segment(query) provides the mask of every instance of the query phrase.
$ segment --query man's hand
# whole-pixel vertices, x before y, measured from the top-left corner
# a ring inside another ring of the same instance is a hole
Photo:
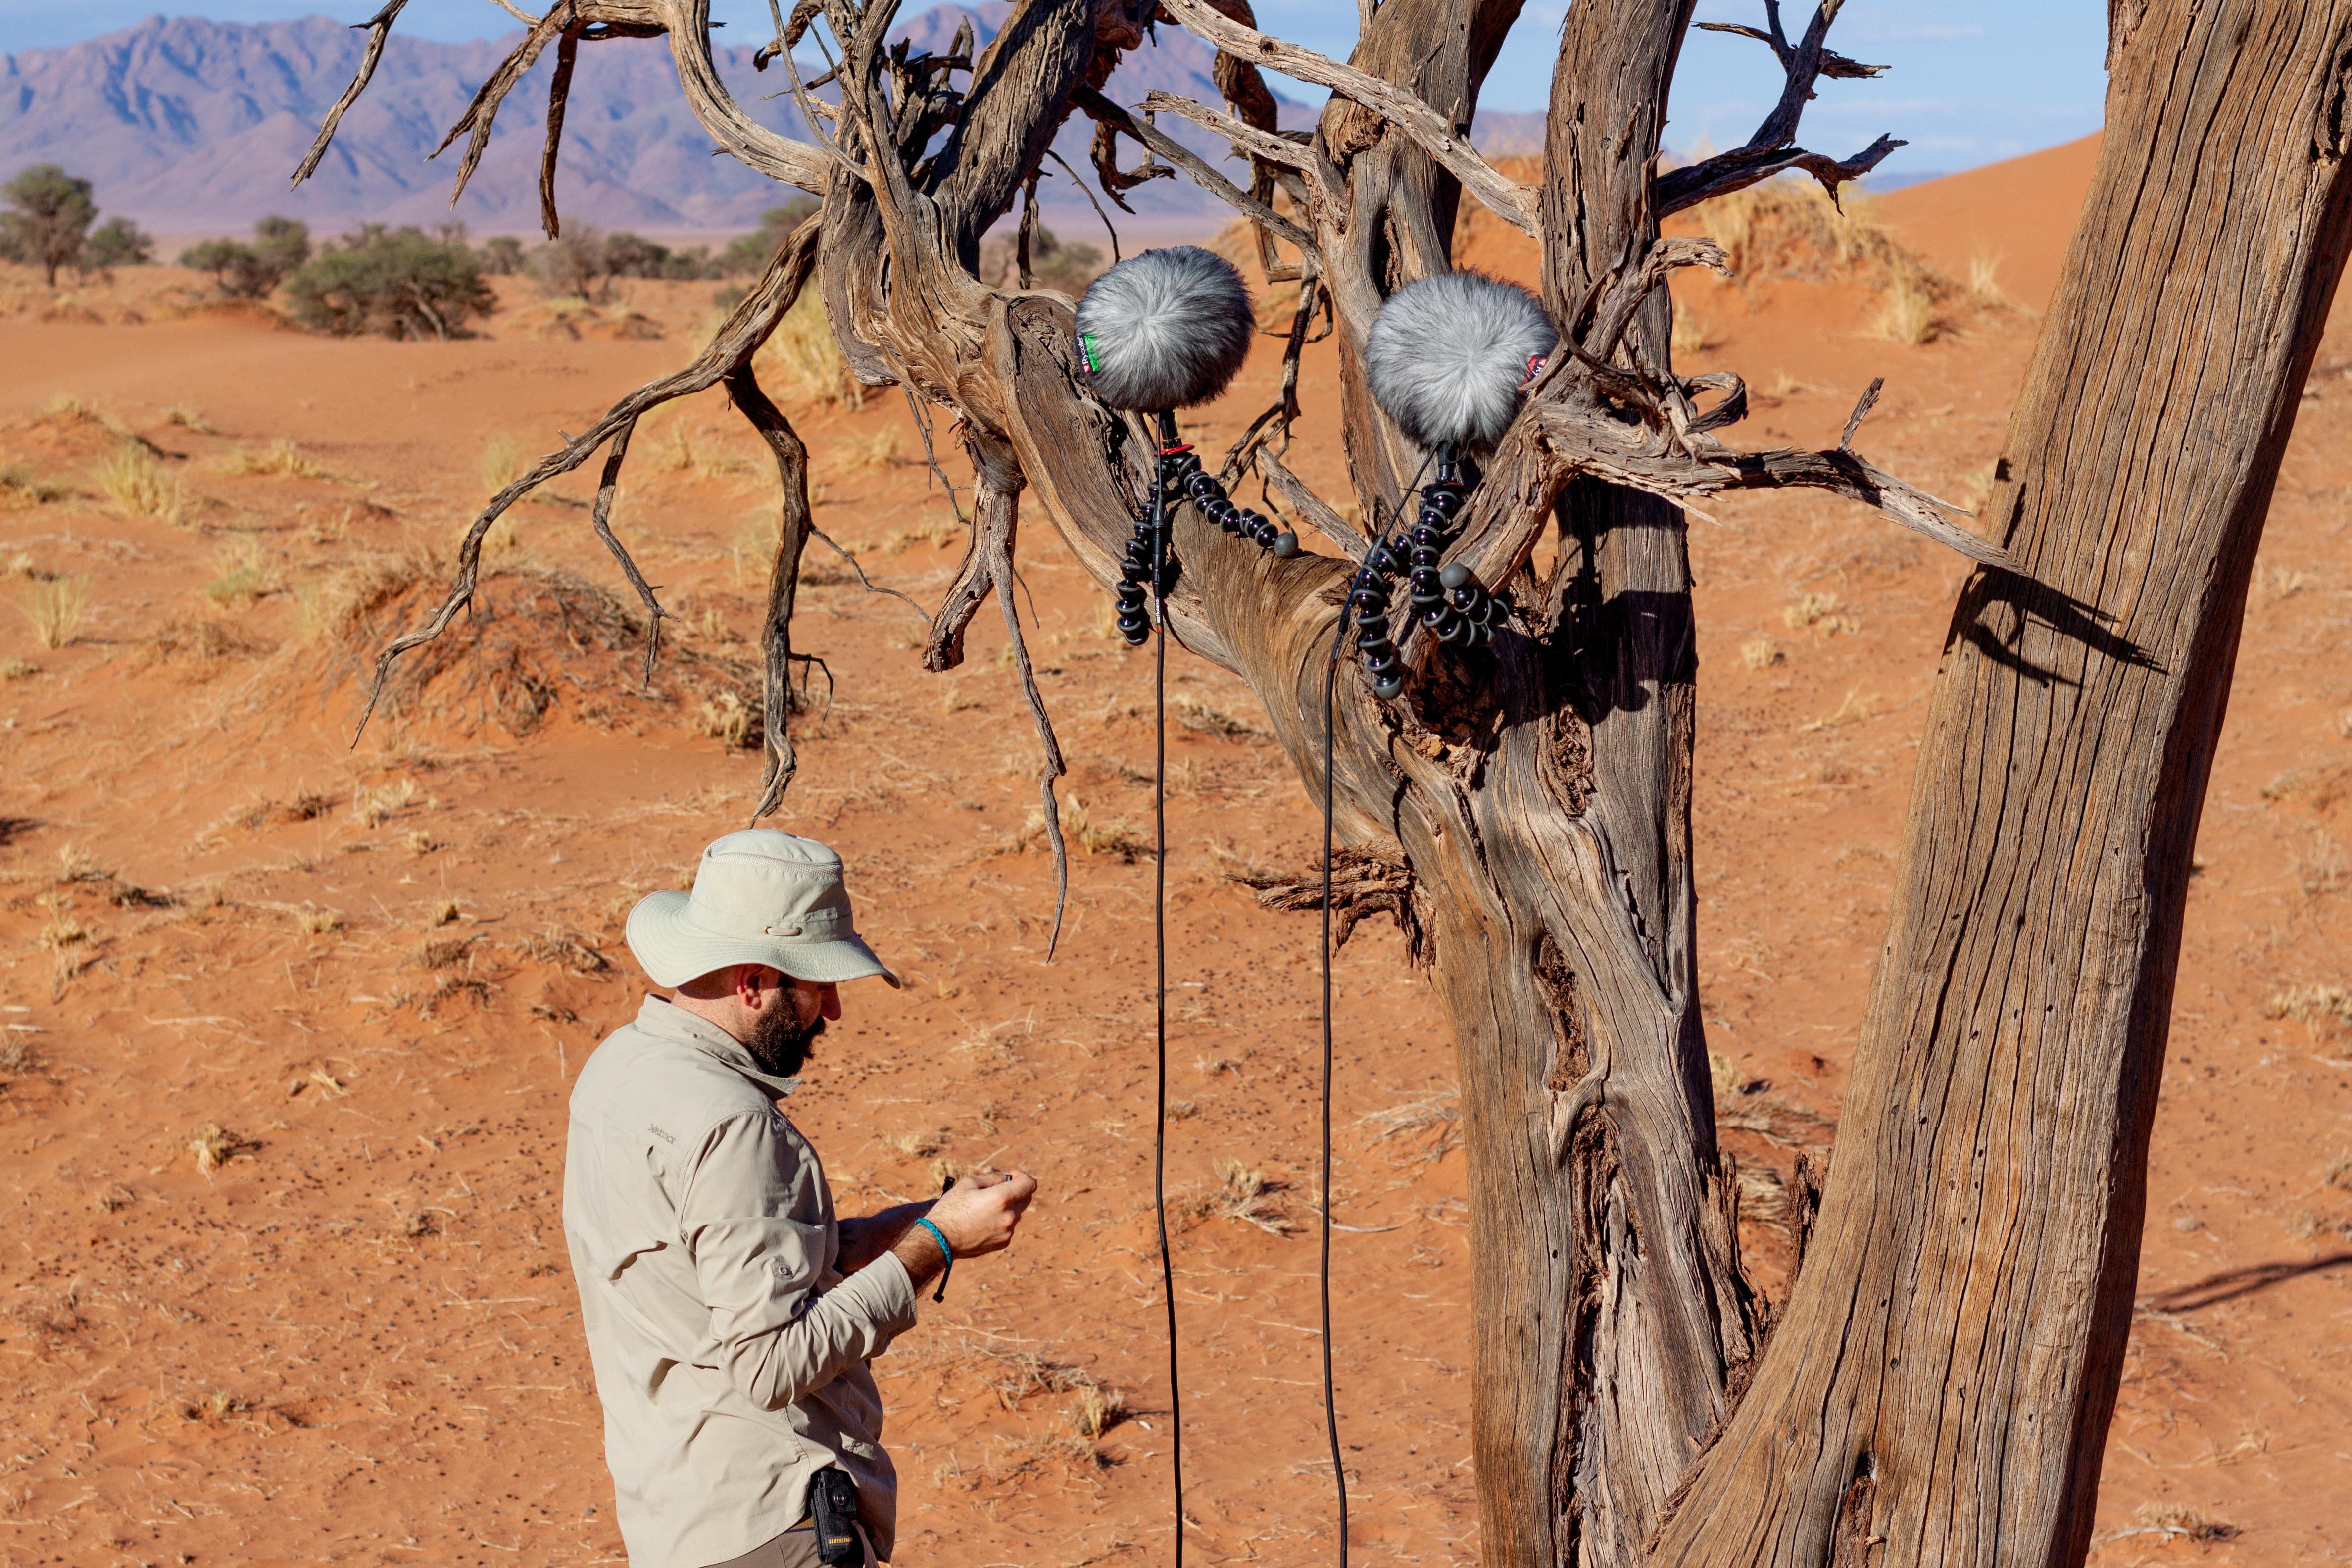
[[[934,1204],[928,1216],[944,1236],[957,1258],[977,1256],[1009,1247],[1020,1220],[1037,1187],[1036,1180],[1025,1173],[1016,1172],[971,1174],[960,1179]]]
[[[928,1218],[938,1227],[955,1258],[963,1259],[1009,1247],[1020,1220],[1037,1187],[1035,1179],[1024,1172],[968,1174],[929,1207]],[[928,1228],[910,1224],[889,1248],[905,1266],[914,1284],[919,1288],[937,1277],[946,1266],[938,1241]]]

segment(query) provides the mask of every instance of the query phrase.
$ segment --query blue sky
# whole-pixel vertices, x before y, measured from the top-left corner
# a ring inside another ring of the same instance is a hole
[[[1883,130],[1910,141],[1885,166],[1887,173],[1927,174],[1967,168],[2068,141],[2097,129],[2104,91],[2105,6],[2022,0],[1850,0],[1832,37],[1845,54],[1894,68],[1876,81],[1826,81],[1807,116],[1806,145],[1840,156],[1859,149]],[[1672,109],[1669,142],[1684,151],[1701,142],[1721,149],[1742,142],[1769,108],[1778,79],[1765,48],[1750,40],[1700,33],[1687,45]],[[371,16],[379,0],[212,0],[183,5],[150,0],[0,0],[0,32],[13,50],[62,44],[130,25],[156,11],[261,21],[323,13],[351,22]],[[1562,4],[1531,0],[1482,100],[1494,108],[1530,110],[1543,107]],[[1259,0],[1260,18],[1297,42],[1344,58],[1356,32],[1356,0]],[[402,29],[444,39],[493,36],[513,29],[514,20],[487,0],[412,0],[399,23]],[[770,29],[766,0],[713,0],[713,16],[730,24],[728,41],[756,41]],[[1761,25],[1761,0],[1700,0],[1700,18]],[[1791,26],[1809,12],[1790,3]]]

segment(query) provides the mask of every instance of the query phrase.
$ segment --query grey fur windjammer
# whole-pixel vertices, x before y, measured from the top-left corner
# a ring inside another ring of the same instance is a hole
[[[1239,272],[1223,258],[1195,246],[1146,251],[1108,269],[1089,286],[1076,310],[1078,334],[1094,391],[1113,407],[1153,414],[1212,400],[1225,389],[1245,358],[1255,332],[1255,310]]]
[[[1521,405],[1519,389],[1528,378],[1532,362],[1549,356],[1559,335],[1538,298],[1525,288],[1470,271],[1436,275],[1408,284],[1388,299],[1367,338],[1366,361],[1370,387],[1377,402],[1409,437],[1423,447],[1485,447],[1498,440]]]

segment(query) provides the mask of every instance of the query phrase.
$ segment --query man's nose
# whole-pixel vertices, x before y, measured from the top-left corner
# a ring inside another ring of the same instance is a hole
[[[820,1016],[828,1020],[839,1020],[843,1016],[837,984],[828,984],[823,987],[820,997]]]

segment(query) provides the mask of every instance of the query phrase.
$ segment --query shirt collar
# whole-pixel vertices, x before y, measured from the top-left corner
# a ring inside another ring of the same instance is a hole
[[[646,996],[636,1021],[637,1027],[658,1037],[694,1047],[777,1095],[789,1095],[798,1088],[801,1079],[774,1077],[760,1070],[744,1045],[713,1023],[660,996]]]

